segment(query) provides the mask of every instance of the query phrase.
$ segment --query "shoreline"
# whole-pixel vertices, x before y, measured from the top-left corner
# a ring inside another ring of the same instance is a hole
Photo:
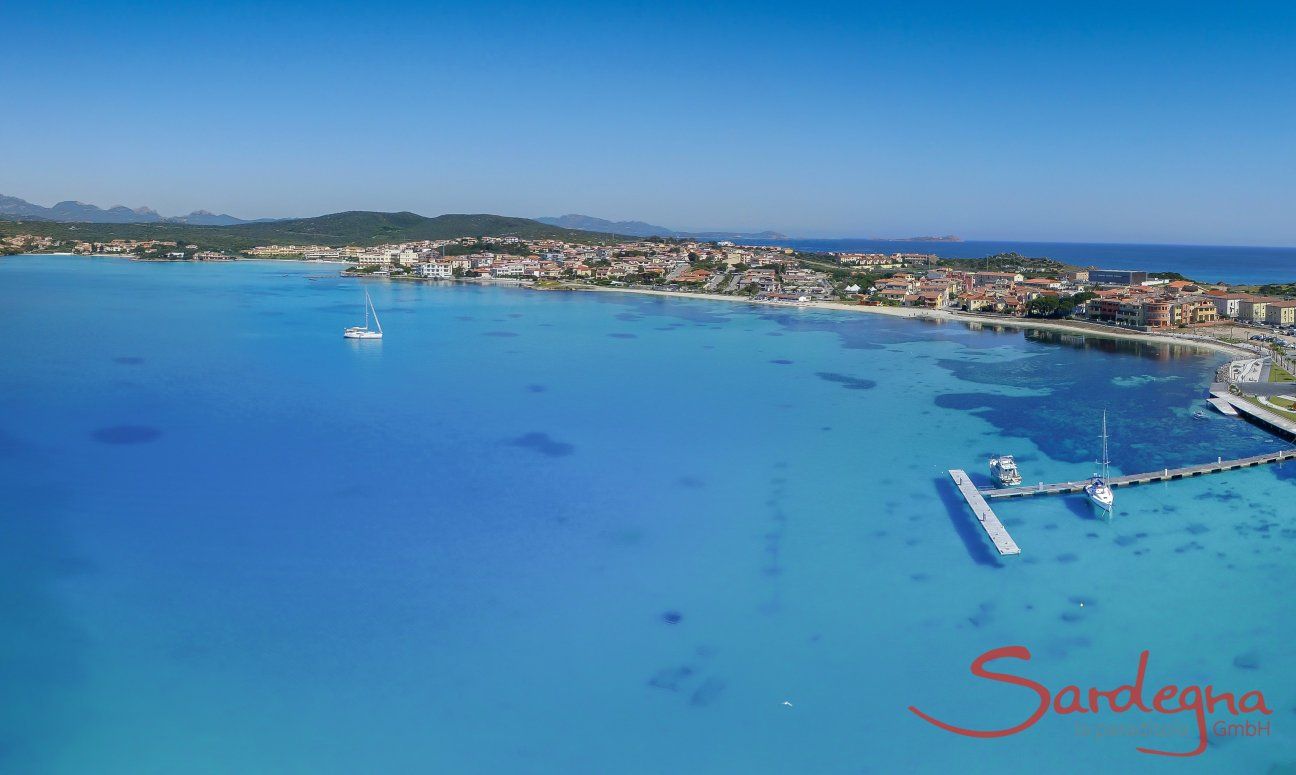
[[[674,298],[748,304],[756,306],[822,310],[885,315],[904,318],[974,323],[1075,334],[1090,337],[1201,348],[1235,359],[1239,356],[1253,358],[1258,356],[1257,352],[1246,347],[1208,339],[1190,339],[1181,335],[1121,330],[1082,321],[1033,319],[984,315],[959,311],[904,307],[869,306],[839,302],[813,301],[795,305],[759,302],[747,297],[717,294],[589,285],[566,285],[559,288],[541,289],[512,278],[456,278],[453,282],[527,288],[531,290],[544,290],[635,294]],[[324,259],[280,258],[253,257],[227,262],[202,262],[171,260],[176,263],[236,263],[240,261],[261,261],[332,265],[349,263],[344,261]],[[125,256],[109,254],[29,253],[16,255],[50,255],[129,259]],[[432,281],[425,278],[409,277],[401,280]],[[358,277],[341,273],[341,277]]]
[[[765,307],[782,307],[794,309],[813,309],[886,315],[894,317],[974,323],[1059,332],[1102,338],[1199,348],[1216,352],[1234,359],[1238,356],[1257,357],[1256,353],[1243,346],[1210,340],[1189,339],[1171,334],[1116,330],[1084,321],[1048,320],[993,316],[957,311],[920,308],[855,305],[841,302],[812,301],[799,305],[757,302],[749,298],[715,294],[599,286],[570,286],[564,290],[641,294],[678,298],[745,303]]]

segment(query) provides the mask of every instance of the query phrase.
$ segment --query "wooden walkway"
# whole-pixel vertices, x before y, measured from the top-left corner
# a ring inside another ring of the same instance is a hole
[[[1021,551],[965,472],[961,470],[949,470],[949,474],[976,516],[981,525],[1001,555],[1019,555]]]
[[[1265,454],[1230,460],[1219,460],[1211,463],[1124,476],[1110,477],[1106,480],[1110,486],[1116,487],[1187,478],[1205,474],[1227,471],[1296,459],[1296,447]],[[1051,483],[1041,483],[1037,485],[980,490],[978,495],[991,499],[1081,492],[1092,479],[1084,479],[1069,482]],[[964,472],[951,471],[951,475]]]

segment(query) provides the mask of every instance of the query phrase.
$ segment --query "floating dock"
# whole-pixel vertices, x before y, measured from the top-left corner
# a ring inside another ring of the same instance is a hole
[[[1021,551],[974,484],[963,470],[949,470],[949,474],[968,504],[972,509],[981,525],[1001,555],[1019,555]]]
[[[1219,459],[1215,462],[1130,475],[1106,478],[1106,482],[1113,487],[1126,486],[1187,478],[1212,473],[1227,471],[1296,459],[1296,447],[1265,454],[1229,460]],[[979,495],[992,499],[1082,492],[1092,478],[1080,480],[1055,483],[1041,483],[1036,485],[980,490]]]

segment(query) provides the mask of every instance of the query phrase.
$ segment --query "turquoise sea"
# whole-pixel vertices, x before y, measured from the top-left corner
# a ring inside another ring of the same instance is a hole
[[[1000,561],[949,483],[946,468],[964,468],[983,480],[989,454],[1015,453],[1028,482],[1086,477],[1093,470],[1101,411],[1109,411],[1115,468],[1129,472],[1275,449],[1273,437],[1235,418],[1191,419],[1220,355],[1192,350],[842,313],[629,295],[366,281],[387,332],[382,342],[344,341],[340,331],[361,318],[361,281],[338,277],[337,267],[295,263],[168,264],[47,256],[0,258],[0,770],[15,773],[388,772],[610,773],[1109,772],[1258,772],[1296,763],[1296,467],[1287,464],[1118,491],[1116,519],[1098,522],[1079,497],[1050,497],[995,505],[1024,554]],[[945,733],[914,716],[909,705],[966,728],[1016,725],[1036,708],[1032,690],[970,677],[968,664],[986,649],[1026,645],[1034,658],[995,664],[1057,690],[1069,683],[1108,689],[1133,680],[1141,650],[1151,651],[1147,696],[1166,683],[1265,693],[1268,736],[1213,736],[1203,756],[1176,760],[1135,752],[1137,745],[1191,750],[1187,716],[1047,716],[1019,735],[982,740]],[[1133,726],[1180,723],[1168,739],[1097,733],[1100,724]]]

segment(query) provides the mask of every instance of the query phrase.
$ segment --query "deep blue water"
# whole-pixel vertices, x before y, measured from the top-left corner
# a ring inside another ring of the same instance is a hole
[[[198,265],[44,256],[0,260],[0,650],[0,772],[757,772],[1038,771],[1040,762],[1066,762],[1064,770],[1246,772],[1296,760],[1296,625],[1287,599],[1296,579],[1296,468],[1275,466],[1119,491],[1114,522],[1095,521],[1081,498],[1055,497],[996,504],[1024,555],[1000,561],[949,484],[945,469],[963,467],[982,480],[989,454],[1015,452],[1028,481],[1080,478],[1092,471],[1100,412],[1110,412],[1116,468],[1142,470],[1273,449],[1271,437],[1238,419],[1191,420],[1219,357],[1202,351],[832,312],[617,294],[557,293],[464,285],[367,282],[388,335],[382,342],[343,341],[340,331],[361,317],[361,285],[317,265],[271,262]],[[1140,650],[1152,650],[1149,685],[1197,683],[1264,692],[1275,712],[1269,738],[1215,739],[1204,757],[1171,763],[1133,751],[1142,741],[1081,735],[1072,719],[1051,714],[1026,733],[990,742],[946,734],[907,712],[910,704],[967,726],[1010,726],[1034,708],[1031,692],[971,680],[967,664],[983,650],[1017,643],[1035,657],[1016,671],[1056,689],[1071,681],[1108,688],[1132,680]]]
[[[1014,252],[1030,257],[1047,257],[1078,266],[1155,271],[1173,271],[1203,282],[1221,281],[1242,284],[1287,283],[1296,282],[1296,248],[1180,245],[989,241],[939,242],[918,242],[851,239],[795,239],[769,242],[755,241],[751,244],[778,244],[809,251],[855,252],[909,252],[928,253],[951,258],[978,258],[999,253]]]

